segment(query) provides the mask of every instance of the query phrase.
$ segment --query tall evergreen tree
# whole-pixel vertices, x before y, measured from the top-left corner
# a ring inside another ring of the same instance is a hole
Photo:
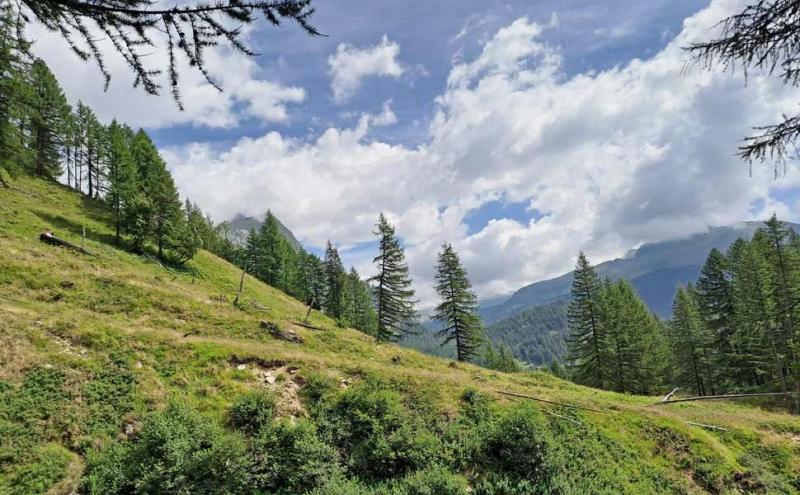
[[[466,361],[475,356],[483,341],[481,321],[477,313],[477,297],[473,291],[465,270],[462,265],[457,254],[450,244],[445,243],[439,253],[435,277],[436,289],[441,301],[434,313],[433,318],[443,323],[445,327],[437,334],[444,339],[443,345],[454,341],[456,345],[457,359],[461,361]]]
[[[601,283],[595,270],[584,253],[580,251],[574,272],[571,293],[572,297],[568,310],[569,338],[568,336],[569,361],[574,370],[574,375],[578,383],[603,388],[608,385],[609,364],[607,354],[607,341],[602,325],[599,302],[601,290]]]
[[[337,250],[329,240],[326,246],[324,262],[325,284],[325,294],[324,307],[325,311],[335,319],[340,320],[345,314],[345,298],[347,297],[345,287],[345,273],[343,265]]]
[[[259,269],[260,278],[265,282],[275,287],[283,289],[282,282],[284,275],[284,246],[285,240],[278,224],[277,218],[268,210],[259,233],[261,261]]]
[[[17,38],[14,26],[13,16],[6,3],[0,5],[0,185],[7,185],[3,176],[3,171],[13,178],[20,174],[24,169],[24,161],[20,158],[23,151],[22,136],[18,124],[22,111],[21,106],[24,91],[22,63],[22,59],[25,55],[25,48],[24,41]]]
[[[414,293],[405,258],[404,250],[395,234],[395,229],[388,221],[383,213],[381,213],[374,233],[379,237],[379,253],[373,260],[379,272],[368,280],[374,284],[374,291],[377,311],[376,341],[398,340],[406,333],[412,333],[412,324],[416,317]]]
[[[352,312],[350,318],[351,324],[357,329],[370,335],[374,335],[377,318],[369,287],[360,277],[355,268],[352,268],[347,278],[348,289],[351,293],[350,299],[352,300]]]
[[[700,316],[695,297],[692,293],[693,288],[679,288],[673,302],[673,317],[670,323],[670,333],[677,379],[681,385],[694,388],[697,395],[706,395],[708,383],[712,378],[711,371],[713,364],[711,356],[714,343],[712,333]]]
[[[34,171],[37,175],[54,179],[61,174],[61,155],[65,140],[67,116],[70,112],[65,96],[58,82],[45,63],[38,59],[33,62],[30,71],[30,100],[28,104],[28,117],[30,129],[30,146],[33,153]]]
[[[734,303],[730,280],[730,268],[728,259],[722,252],[715,248],[710,251],[697,282],[696,290],[700,313],[706,323],[711,330],[715,339],[714,366],[715,371],[713,379],[708,383],[709,392],[713,394],[720,390],[730,386],[726,379],[731,373],[728,367],[736,354],[733,344],[733,331]]]
[[[115,233],[116,242],[120,243],[120,235],[123,227],[124,213],[125,209],[130,207],[139,188],[138,173],[131,152],[133,133],[128,127],[122,126],[114,120],[108,128],[109,148],[109,190],[106,198],[114,213]]]

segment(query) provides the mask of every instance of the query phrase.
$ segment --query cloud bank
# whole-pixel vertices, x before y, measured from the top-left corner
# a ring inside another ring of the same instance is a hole
[[[400,51],[400,45],[389,40],[387,35],[384,35],[379,43],[373,46],[360,48],[344,43],[338,45],[335,53],[328,58],[329,73],[331,77],[331,88],[335,102],[342,103],[353,95],[360,87],[364,79],[370,77],[400,77],[406,69],[397,61]]]

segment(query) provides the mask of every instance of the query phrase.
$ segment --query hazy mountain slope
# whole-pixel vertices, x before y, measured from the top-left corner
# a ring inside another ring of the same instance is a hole
[[[114,445],[134,445],[152,413],[176,402],[200,415],[207,424],[230,435],[232,448],[243,441],[230,425],[230,405],[245,392],[269,389],[277,398],[277,414],[287,429],[299,422],[305,429],[287,431],[312,435],[310,398],[324,393],[328,404],[350,404],[358,412],[359,401],[370,401],[396,421],[417,421],[403,425],[428,425],[422,437],[410,426],[392,433],[374,448],[392,449],[396,445],[465,445],[458,456],[442,459],[450,465],[477,460],[516,463],[498,451],[483,455],[491,441],[532,443],[526,435],[498,434],[507,417],[546,435],[545,451],[558,466],[554,474],[566,493],[736,493],[755,487],[763,493],[798,493],[800,419],[751,405],[722,402],[651,408],[658,397],[628,396],[581,387],[539,372],[505,374],[436,358],[390,344],[377,345],[370,336],[340,327],[319,312],[311,312],[312,329],[297,325],[307,311],[301,303],[247,276],[241,309],[232,305],[241,270],[203,251],[183,271],[169,272],[159,265],[114,246],[110,217],[104,206],[57,185],[22,178],[0,193],[0,494],[78,493],[80,479],[96,453]],[[497,393],[498,389],[596,408],[601,412],[558,409],[557,416],[542,414],[558,407],[542,404],[521,404]],[[45,229],[78,244],[85,226],[87,256],[39,242],[38,235]],[[295,332],[305,340],[299,344],[276,338],[262,327],[272,325]],[[307,457],[294,450],[275,456],[278,463],[302,462]],[[227,454],[207,448],[195,462],[199,470],[210,457]],[[687,421],[710,423],[726,428],[726,433],[691,426]],[[473,463],[454,469],[454,475],[471,474]],[[488,414],[493,419],[479,428],[469,426]],[[181,455],[182,451],[167,451],[163,456]],[[390,493],[379,488],[364,493]],[[301,441],[288,447],[310,445]]]
[[[562,360],[567,351],[565,338],[567,331],[566,313],[568,302],[564,299],[560,299],[547,304],[527,309],[513,316],[495,323],[487,327],[486,332],[488,338],[495,343],[502,343],[509,347],[517,358],[534,365],[541,365],[548,364],[555,359]]]
[[[730,226],[709,228],[708,232],[694,235],[685,238],[643,245],[623,258],[602,263],[596,266],[601,277],[625,278],[632,282],[635,289],[653,311],[663,317],[671,315],[671,302],[676,288],[680,285],[695,281],[710,250],[714,248],[725,250],[739,237],[750,238],[762,222],[744,222]],[[481,316],[488,325],[532,307],[539,306],[569,295],[572,279],[571,272],[554,279],[533,283],[518,290],[506,301],[497,305],[481,308]]]
[[[235,244],[240,246],[245,244],[248,234],[251,229],[259,230],[263,224],[263,220],[241,214],[237,214],[233,219],[228,222],[230,226],[230,240]],[[302,246],[290,229],[288,228],[276,217],[280,229],[284,236],[296,250],[300,250]]]

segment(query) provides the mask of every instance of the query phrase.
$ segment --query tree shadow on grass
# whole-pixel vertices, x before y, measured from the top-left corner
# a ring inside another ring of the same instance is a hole
[[[69,233],[70,239],[64,239],[76,244],[80,244],[80,239],[83,237],[84,225],[78,223],[59,215],[55,215],[39,210],[34,210],[33,213],[43,220],[51,225],[54,230],[53,234],[59,238],[59,231]],[[130,250],[127,244],[122,238],[118,244],[113,234],[101,233],[89,228],[85,231],[87,239],[121,249],[126,250]]]

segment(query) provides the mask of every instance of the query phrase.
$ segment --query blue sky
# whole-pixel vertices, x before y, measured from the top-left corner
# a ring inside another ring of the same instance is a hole
[[[76,61],[57,37],[34,29],[35,49],[57,73],[70,100],[88,102],[105,121],[115,118],[149,130],[169,164],[179,188],[220,222],[237,214],[260,215],[270,208],[310,250],[318,252],[328,239],[338,245],[344,260],[369,276],[374,248],[372,227],[379,212],[386,212],[406,244],[409,263],[423,305],[431,305],[433,265],[442,242],[451,242],[461,254],[480,296],[493,297],[569,270],[579,249],[598,262],[618,256],[643,243],[693,234],[711,226],[762,218],[774,212],[789,220],[797,220],[800,181],[793,171],[774,180],[770,163],[749,170],[733,156],[740,141],[753,125],[769,123],[797,104],[799,91],[756,73],[748,83],[733,73],[687,66],[686,44],[711,37],[719,20],[742,9],[746,0],[554,1],[363,1],[316,2],[315,26],[328,36],[311,38],[290,24],[277,29],[262,25],[248,33],[249,42],[261,55],[251,59],[222,49],[208,54],[209,69],[226,90],[220,95],[187,70],[181,84],[187,111],[179,112],[167,95],[156,99],[130,89],[130,74],[102,40],[114,78],[109,92],[103,92],[96,68]],[[166,62],[155,53],[153,64]]]

